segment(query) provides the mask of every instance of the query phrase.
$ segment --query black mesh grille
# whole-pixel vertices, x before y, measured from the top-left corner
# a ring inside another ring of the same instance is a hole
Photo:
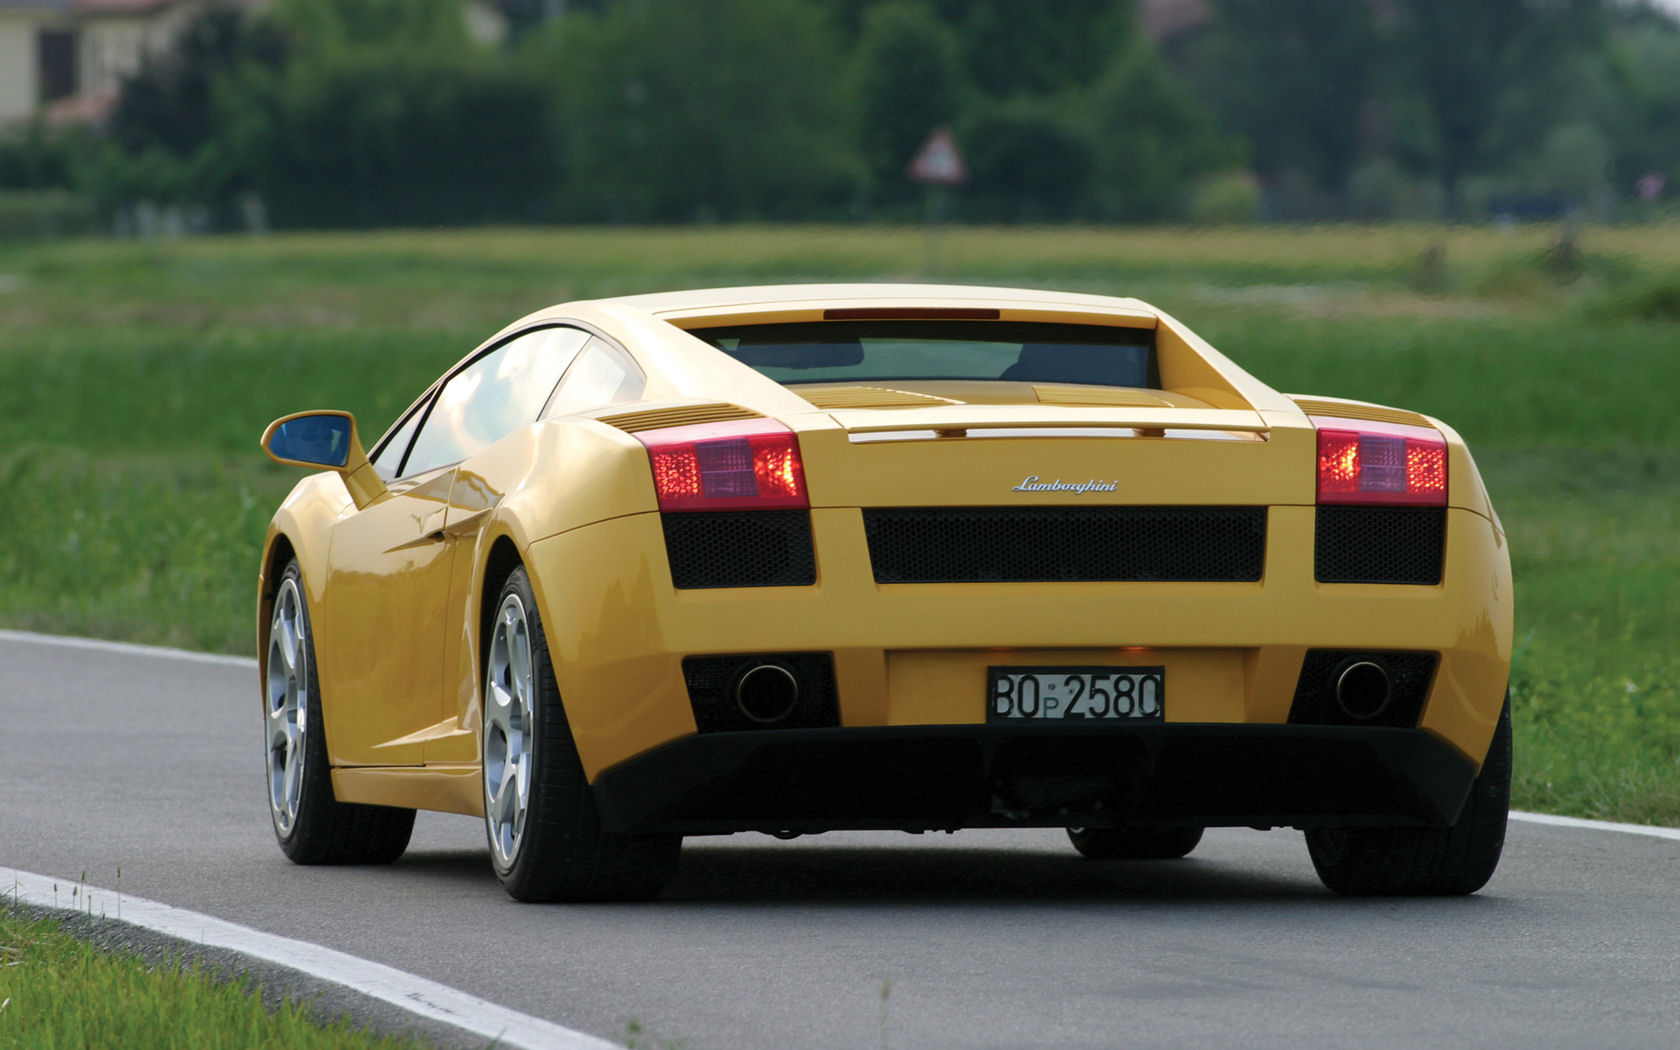
[[[1428,507],[1365,507],[1321,506],[1317,508],[1315,536],[1315,578],[1320,582],[1436,585],[1440,582],[1443,566],[1446,508]]]
[[[1438,661],[1438,654],[1431,652],[1399,652],[1310,649],[1306,655],[1288,719],[1290,724],[1359,725],[1412,728],[1417,725]],[[1343,712],[1336,703],[1335,684],[1342,670],[1360,661],[1369,661],[1382,667],[1389,677],[1391,692],[1387,705],[1370,718],[1354,718]]]
[[[704,732],[800,728],[829,728],[839,725],[832,655],[828,653],[778,653],[764,654],[684,657],[682,667],[698,730]],[[739,710],[734,699],[734,687],[740,676],[748,670],[766,664],[778,665],[792,673],[799,685],[799,696],[791,713],[785,718],[769,723],[754,721]]]
[[[802,586],[815,584],[815,560],[809,514],[806,510],[670,513],[661,516],[674,587],[681,589],[768,586]]]
[[[1071,581],[1259,581],[1264,567],[1267,510],[1262,507],[1047,507],[1043,508],[932,508],[864,510],[864,519],[876,582],[892,583]]]

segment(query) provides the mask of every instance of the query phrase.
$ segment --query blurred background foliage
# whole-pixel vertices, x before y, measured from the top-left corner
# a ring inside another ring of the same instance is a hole
[[[503,222],[896,221],[920,216],[924,196],[904,169],[933,127],[953,129],[972,178],[949,202],[952,217],[969,222],[1117,222],[1624,218],[1656,210],[1634,190],[1642,177],[1680,178],[1680,24],[1641,0],[1059,0],[504,0],[494,5],[506,30],[491,44],[469,32],[464,0],[279,0],[208,8],[125,81],[116,105],[99,125],[28,124],[0,132],[0,232],[72,232],[132,223],[137,205],[190,209],[189,229],[458,225]]]

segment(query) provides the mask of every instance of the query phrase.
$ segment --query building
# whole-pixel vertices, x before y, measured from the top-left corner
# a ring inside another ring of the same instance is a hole
[[[123,78],[137,71],[147,55],[166,50],[193,17],[217,0],[0,0],[0,123],[17,123],[39,115],[58,120],[97,119],[108,112],[118,93]]]
[[[148,55],[165,52],[194,17],[210,6],[260,6],[266,0],[0,0],[0,126],[24,122],[39,115],[56,122],[97,121],[111,111],[125,77],[137,71]],[[498,2],[475,0],[462,4],[468,35],[483,44],[498,44],[508,32],[508,22]]]

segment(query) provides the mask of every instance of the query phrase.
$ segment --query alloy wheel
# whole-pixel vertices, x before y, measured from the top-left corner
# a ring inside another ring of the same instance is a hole
[[[482,752],[487,832],[496,868],[508,872],[516,862],[530,804],[534,742],[536,684],[534,678],[530,631],[526,609],[518,594],[508,594],[496,614],[488,655],[484,702]]]
[[[289,578],[283,581],[275,599],[269,637],[266,683],[267,774],[272,818],[278,834],[283,838],[290,835],[296,821],[303,790],[308,712],[309,658],[308,625],[297,581]]]

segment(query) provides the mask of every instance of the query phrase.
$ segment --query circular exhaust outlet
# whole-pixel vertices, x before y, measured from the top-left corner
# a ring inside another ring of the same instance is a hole
[[[1367,660],[1361,660],[1346,664],[1336,677],[1334,693],[1337,704],[1342,713],[1352,719],[1363,721],[1377,717],[1387,707],[1391,697],[1391,683],[1387,672],[1380,664]]]
[[[778,664],[760,664],[745,671],[737,678],[734,691],[736,706],[743,715],[754,722],[765,724],[777,722],[791,714],[799,697],[798,681],[790,670]]]

